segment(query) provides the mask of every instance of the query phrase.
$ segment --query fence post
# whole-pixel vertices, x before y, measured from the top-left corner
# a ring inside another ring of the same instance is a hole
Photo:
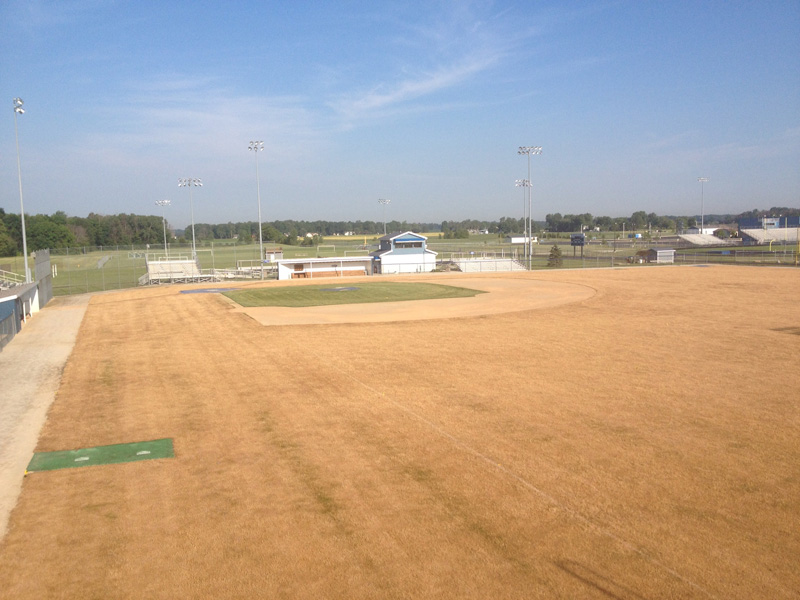
[[[68,267],[67,271],[68,277],[68,294],[72,294],[71,283],[71,273],[72,269]],[[67,258],[66,263],[70,262],[69,261],[69,247],[67,247],[67,251],[66,254]]]

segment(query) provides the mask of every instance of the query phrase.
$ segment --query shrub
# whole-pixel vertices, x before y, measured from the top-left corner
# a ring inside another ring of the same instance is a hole
[[[551,268],[557,268],[562,267],[563,263],[563,259],[561,250],[558,246],[554,244],[550,251],[548,259],[547,266]]]

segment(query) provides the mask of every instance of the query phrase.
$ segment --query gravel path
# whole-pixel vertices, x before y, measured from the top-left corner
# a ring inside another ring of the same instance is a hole
[[[25,469],[32,456],[49,408],[55,397],[65,363],[70,355],[89,300],[89,295],[56,298],[26,323],[20,333],[0,353],[0,541],[5,536],[10,513],[16,504],[20,492]]]

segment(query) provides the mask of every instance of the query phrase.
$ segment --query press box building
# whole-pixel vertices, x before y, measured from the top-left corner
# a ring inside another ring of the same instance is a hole
[[[435,270],[437,253],[427,248],[427,237],[408,231],[400,234],[392,234],[381,237],[379,241],[379,249],[371,254],[374,260],[374,272],[382,274],[413,273],[429,272]]]

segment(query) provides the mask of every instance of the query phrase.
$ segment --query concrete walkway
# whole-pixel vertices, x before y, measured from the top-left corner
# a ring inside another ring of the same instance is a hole
[[[71,353],[91,295],[56,297],[42,310],[29,319],[21,331],[0,353],[0,541],[5,536],[10,514],[16,503],[21,490],[25,469],[31,459],[50,406],[54,400],[65,364]]]

